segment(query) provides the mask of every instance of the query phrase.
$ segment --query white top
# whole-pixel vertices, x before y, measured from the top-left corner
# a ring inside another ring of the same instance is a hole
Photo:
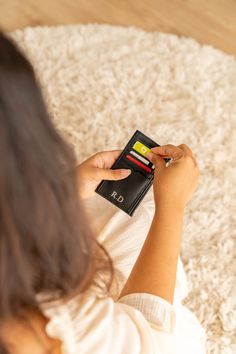
[[[157,336],[163,332],[172,332],[174,328],[175,314],[171,305],[163,299],[147,294],[141,294],[129,295],[121,298],[119,302],[114,302],[111,297],[102,298],[90,289],[83,298],[79,295],[71,300],[66,304],[56,303],[48,308],[44,308],[45,315],[51,319],[46,327],[46,331],[50,337],[59,338],[62,342],[63,354],[92,353],[103,354],[107,353],[118,354],[129,353],[136,354],[145,353],[156,354],[163,353],[161,344],[162,338]],[[172,353],[171,349],[170,351],[164,353]],[[146,318],[150,319],[149,323]]]
[[[172,305],[160,297],[144,293],[131,294],[123,297],[118,300],[118,296],[127,278],[138,255],[149,228],[154,209],[153,198],[151,192],[149,192],[132,218],[116,208],[99,196],[95,196],[95,200],[89,206],[89,212],[93,214],[94,226],[99,235],[98,239],[106,248],[113,259],[115,270],[115,276],[110,296],[105,296],[94,284],[82,295],[78,295],[66,303],[59,301],[49,305],[42,305],[43,312],[50,319],[45,329],[48,335],[61,340],[63,354],[170,354],[205,354],[205,332],[194,314],[181,303],[182,299],[188,294],[186,279],[181,260],[179,258],[174,303]],[[99,201],[99,211],[104,210],[104,215],[100,214],[98,219],[94,219],[97,214],[96,207]],[[107,209],[113,214],[108,216]],[[107,220],[103,217],[107,215]]]

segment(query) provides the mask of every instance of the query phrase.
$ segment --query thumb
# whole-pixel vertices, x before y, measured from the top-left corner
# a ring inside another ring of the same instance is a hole
[[[156,154],[155,154],[151,152],[150,152],[145,155],[154,165],[156,169],[157,168],[159,171],[165,168],[166,166],[165,160]]]
[[[98,168],[97,170],[98,176],[99,179],[103,180],[120,180],[126,178],[130,175],[131,171],[130,169],[102,169]]]

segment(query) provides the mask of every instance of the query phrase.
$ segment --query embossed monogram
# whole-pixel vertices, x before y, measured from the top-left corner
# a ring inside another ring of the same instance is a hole
[[[116,191],[113,191],[111,195],[111,197],[118,201],[118,202],[122,203],[124,201],[124,197],[121,195],[118,196]]]

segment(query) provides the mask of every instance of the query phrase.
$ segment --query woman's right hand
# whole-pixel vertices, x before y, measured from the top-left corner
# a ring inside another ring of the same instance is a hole
[[[167,145],[152,148],[150,153],[146,154],[146,156],[155,166],[153,187],[154,189],[154,195],[156,208],[162,205],[168,208],[184,208],[194,192],[197,185],[199,175],[199,171],[197,163],[190,148],[187,145],[183,144],[178,146],[171,145]],[[171,162],[167,168],[163,158],[172,158],[172,164]]]

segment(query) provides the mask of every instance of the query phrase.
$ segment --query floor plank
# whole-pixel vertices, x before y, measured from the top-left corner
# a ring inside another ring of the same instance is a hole
[[[236,0],[123,0],[42,0],[38,1],[34,0],[0,0],[0,25],[4,30],[9,31],[28,26],[47,25],[53,25],[75,23],[104,23],[128,26],[130,25],[137,26],[149,31],[162,31],[195,38],[201,43],[208,43],[228,53],[236,55]]]

